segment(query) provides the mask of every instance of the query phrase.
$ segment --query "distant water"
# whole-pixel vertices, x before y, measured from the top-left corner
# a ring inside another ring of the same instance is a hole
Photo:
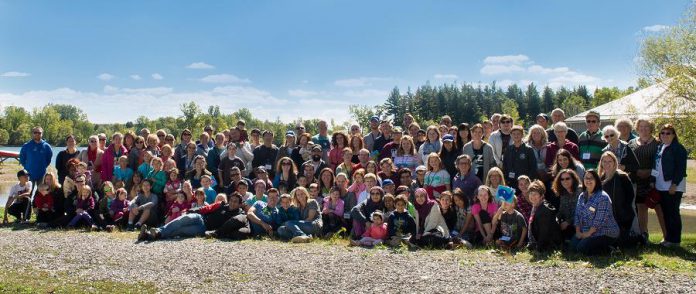
[[[4,207],[6,203],[9,192],[14,183],[0,183],[0,207]],[[55,161],[59,152],[65,149],[65,147],[53,147],[53,156],[51,160],[51,166],[55,167]],[[9,151],[20,152],[21,146],[17,147],[5,146],[0,146],[0,150],[5,151]],[[5,162],[15,162],[17,160],[9,159]],[[78,148],[79,151],[85,148]]]

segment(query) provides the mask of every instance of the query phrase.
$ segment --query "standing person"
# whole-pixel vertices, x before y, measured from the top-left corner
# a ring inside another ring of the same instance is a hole
[[[33,188],[38,186],[45,175],[47,167],[50,165],[53,153],[52,152],[52,146],[42,139],[43,131],[42,127],[37,126],[32,129],[32,140],[31,140],[24,144],[20,150],[19,159],[20,164],[26,169],[29,174],[29,179],[32,183],[32,188],[30,192],[33,196]]]
[[[281,159],[281,158],[286,157],[292,158],[293,152],[295,149],[297,141],[296,136],[294,131],[290,130],[285,133],[285,141],[283,145],[279,147],[278,155],[277,156],[275,160],[274,167],[276,166]]]
[[[555,108],[551,113],[551,119],[553,123],[550,128],[546,130],[548,137],[548,142],[558,142],[557,137],[554,131],[555,129],[555,125],[561,122],[565,123],[565,114],[563,110],[559,108]],[[576,131],[571,128],[568,128],[566,138],[572,142],[577,145],[578,143],[578,136]],[[561,144],[562,146],[562,141]]]
[[[374,142],[381,136],[380,129],[379,131],[380,120],[378,116],[372,116],[370,119],[369,124],[370,132],[366,135],[364,136],[363,140],[364,144],[364,148],[371,152],[373,151]]]
[[[325,162],[329,162],[328,154],[331,147],[331,141],[328,134],[328,123],[324,120],[320,120],[317,125],[319,133],[312,137],[312,142],[321,146],[322,148],[322,160]]]
[[[585,255],[592,255],[610,251],[609,246],[615,242],[620,234],[618,225],[614,218],[611,199],[602,189],[600,176],[594,169],[590,169],[585,174],[583,180],[583,186],[584,190],[578,199],[574,217],[575,235],[571,240],[570,249]]]
[[[472,169],[475,175],[483,182],[488,173],[491,168],[496,166],[493,149],[491,145],[483,141],[483,134],[484,130],[482,124],[476,124],[471,128],[472,140],[464,146],[463,153],[471,157],[472,159]]]
[[[631,176],[638,168],[638,161],[632,149],[628,147],[628,143],[619,139],[621,134],[613,125],[604,126],[603,132],[605,140],[608,144],[604,147],[603,152],[610,151],[618,158],[619,163],[618,168]]]
[[[400,127],[393,127],[391,133],[391,141],[383,146],[378,157],[378,159],[374,162],[378,162],[383,159],[388,158],[393,159],[396,155],[400,145],[403,133]]]
[[[661,245],[667,247],[676,247],[680,246],[681,240],[682,222],[679,208],[682,196],[685,191],[686,185],[685,179],[686,175],[687,151],[680,143],[674,127],[670,124],[666,124],[660,128],[660,143],[655,161],[655,168],[652,173],[656,180],[655,187],[660,195],[660,204],[663,211],[666,229],[665,238]]]
[[[375,141],[373,145],[373,149],[371,152],[371,156],[373,160],[376,160],[378,156],[381,153],[383,146],[392,141],[392,125],[390,121],[385,120],[380,122],[381,134]]]
[[[214,144],[215,143],[214,147],[210,149],[206,158],[207,160],[207,170],[214,172],[214,178],[215,176],[218,183],[222,183],[223,179],[219,177],[218,173],[215,172],[219,169],[220,162],[223,154],[226,150],[226,136],[222,133],[216,133]]]
[[[512,144],[506,148],[503,158],[503,169],[506,183],[512,187],[517,187],[517,178],[520,176],[525,175],[533,179],[535,179],[537,175],[536,168],[536,158],[533,149],[522,143],[522,139],[524,136],[524,129],[520,126],[513,126],[510,131],[511,140]]]
[[[586,122],[587,130],[580,134],[578,145],[581,161],[586,169],[595,169],[597,166],[602,153],[602,151],[607,144],[603,139],[603,133],[600,129],[600,114],[595,111],[590,111],[586,116]]]
[[[548,176],[548,172],[551,165],[546,165],[546,159],[548,148],[547,135],[545,130],[542,126],[538,125],[534,125],[529,129],[529,133],[525,141],[527,146],[531,148],[534,152],[536,164],[536,178],[540,179],[544,182],[548,182],[550,179]]]
[[[399,147],[397,150],[396,155],[393,159],[393,162],[397,169],[407,168],[413,171],[420,163],[420,157],[416,152],[414,143],[412,137],[408,135],[406,135],[401,138],[401,141]]]
[[[128,155],[128,167],[135,171],[142,163],[145,151],[145,141],[143,137],[137,136],[134,141],[134,146],[129,150]]]
[[[575,159],[580,160],[579,151],[578,146],[574,143],[567,139],[566,136],[570,130],[564,122],[558,122],[552,128],[555,135],[556,140],[549,143],[547,149],[545,162],[547,166],[551,166],[556,158],[556,155],[560,149],[564,149],[569,151]]]
[[[112,181],[114,167],[117,163],[116,162],[121,156],[126,155],[128,151],[122,143],[123,139],[123,135],[119,132],[113,133],[111,144],[105,149],[102,158],[101,180],[105,181]]]
[[[426,140],[419,148],[418,153],[421,158],[421,163],[426,164],[427,162],[427,157],[432,153],[439,153],[441,149],[442,145],[440,132],[437,126],[432,125],[427,128],[426,133]]]
[[[654,185],[650,172],[654,169],[655,158],[659,143],[652,135],[654,129],[654,125],[650,120],[640,118],[635,122],[639,137],[629,140],[628,145],[633,151],[638,161],[638,169],[631,176],[631,180],[636,186],[636,202],[639,226],[643,235],[648,239],[648,208],[646,201]],[[661,206],[658,204],[653,206],[655,210],[664,237],[665,231],[664,217]]]
[[[455,165],[455,161],[458,156],[461,152],[456,147],[454,141],[454,136],[448,134],[443,137],[443,145],[439,154],[441,160],[445,168],[452,178],[453,178],[457,171],[457,169]]]
[[[260,166],[263,166],[268,173],[270,178],[274,178],[275,172],[273,166],[278,153],[278,148],[273,144],[273,140],[274,136],[273,132],[267,130],[263,132],[263,144],[255,149],[254,148],[253,154],[252,167],[255,169]]]
[[[82,150],[79,157],[80,161],[87,164],[87,169],[91,175],[91,180],[93,187],[99,187],[101,183],[101,179],[102,159],[104,152],[103,150],[99,149],[99,145],[98,136],[94,135],[89,137],[89,144],[86,150]]]
[[[248,141],[244,137],[242,133],[239,128],[234,128],[229,130],[230,142],[236,144],[236,156],[241,159],[244,164],[245,168],[243,169],[240,168],[245,177],[248,177],[252,170],[253,153],[253,149]],[[238,126],[240,125],[238,122]]]
[[[328,154],[328,164],[332,171],[335,171],[337,166],[343,162],[343,148],[349,147],[348,136],[342,132],[338,131],[333,133],[331,140],[331,149]]]
[[[187,147],[189,142],[191,142],[192,134],[190,130],[189,129],[185,129],[181,132],[180,136],[180,140],[179,144],[175,146],[174,154],[173,156],[176,161],[177,161],[177,167],[182,166],[184,165],[180,162],[182,159],[187,153]],[[180,174],[184,173],[185,171],[180,170]]]
[[[424,187],[427,192],[430,199],[439,199],[441,193],[450,190],[451,185],[451,179],[449,173],[445,170],[441,160],[439,156],[435,153],[431,153],[427,159],[427,172],[424,179]]]
[[[511,132],[514,121],[509,115],[503,114],[500,119],[500,129],[490,134],[489,142],[493,148],[495,160],[498,166],[502,166],[504,154],[507,149],[512,143]]]
[[[619,132],[620,134],[619,139],[623,141],[628,142],[636,138],[635,134],[633,132],[633,124],[629,118],[620,118],[616,120],[614,125]]]
[[[58,181],[59,183],[63,183],[67,175],[68,177],[68,161],[73,158],[77,158],[79,156],[79,152],[76,147],[76,140],[75,135],[71,134],[66,137],[66,148],[58,153],[55,163],[56,171],[57,169]]]
[[[471,134],[469,124],[465,123],[460,123],[457,129],[458,134],[456,137],[456,147],[460,155],[462,153],[463,147],[466,144],[470,141],[471,141]]]

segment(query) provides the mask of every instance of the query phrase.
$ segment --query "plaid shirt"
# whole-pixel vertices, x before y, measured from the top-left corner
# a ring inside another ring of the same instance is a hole
[[[580,195],[577,202],[574,220],[574,225],[579,228],[581,232],[587,232],[591,227],[595,227],[597,230],[591,237],[606,236],[617,238],[619,235],[619,229],[613,215],[611,199],[604,191],[598,190],[587,199],[585,192]]]

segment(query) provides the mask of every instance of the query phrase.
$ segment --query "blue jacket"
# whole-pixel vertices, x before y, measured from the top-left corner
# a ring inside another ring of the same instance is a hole
[[[686,177],[687,155],[686,149],[679,142],[673,141],[662,153],[662,171],[665,181],[672,181],[673,184],[678,185]],[[658,146],[658,151],[665,146],[662,144]]]
[[[19,162],[30,174],[30,180],[34,181],[38,181],[42,179],[46,172],[47,167],[50,165],[52,157],[52,146],[43,140],[38,143],[33,140],[30,140],[21,147]]]

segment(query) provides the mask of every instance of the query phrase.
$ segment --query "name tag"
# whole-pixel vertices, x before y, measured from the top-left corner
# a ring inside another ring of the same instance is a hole
[[[597,210],[593,207],[589,207],[588,210],[593,213]]]
[[[654,169],[652,170],[651,171],[651,176],[658,177],[659,175],[659,174],[658,170]]]
[[[343,215],[344,219],[350,219],[350,213],[344,213]]]
[[[267,171],[271,171],[272,170],[272,166],[271,164],[267,164],[266,163],[265,168]]]
[[[511,237],[507,236],[502,236],[500,239],[501,241],[508,242],[511,240]]]
[[[515,172],[510,172],[508,176],[510,178],[514,179],[515,177]]]
[[[591,156],[591,154],[589,153],[583,153],[582,155],[582,159],[585,160],[589,160]]]

